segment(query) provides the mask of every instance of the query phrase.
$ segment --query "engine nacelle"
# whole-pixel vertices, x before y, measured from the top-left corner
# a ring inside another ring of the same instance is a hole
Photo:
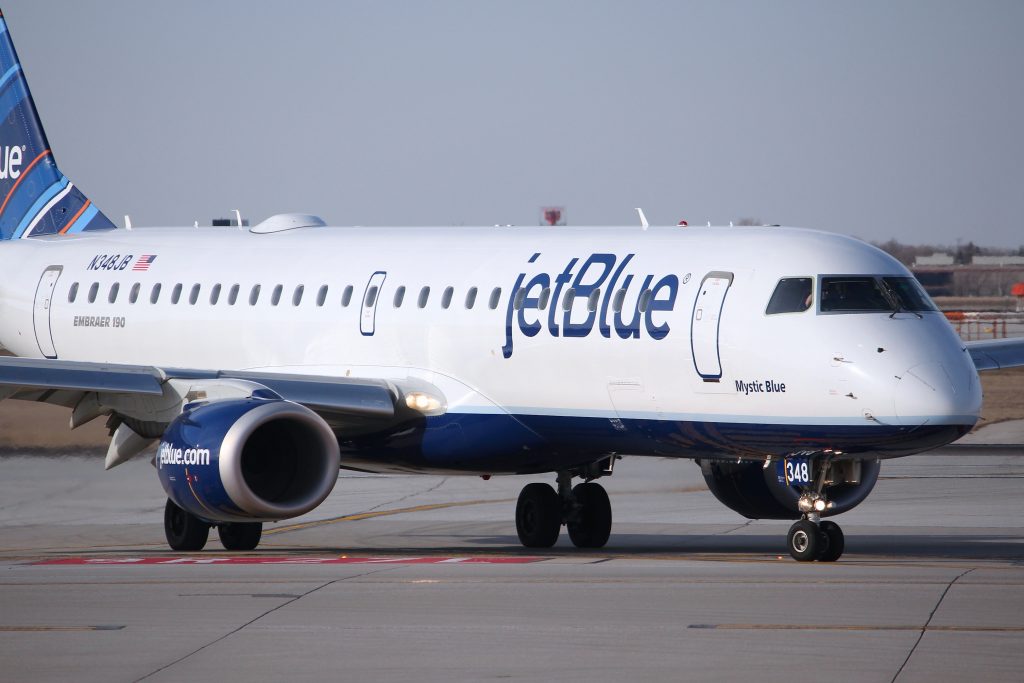
[[[189,405],[170,425],[164,434],[156,456],[160,481],[169,498],[181,508],[208,522],[235,522],[272,521],[294,517],[314,509],[330,494],[338,478],[340,459],[336,437],[323,419],[306,407],[289,401],[248,398]]]
[[[743,462],[702,460],[700,464],[707,485],[718,500],[733,510],[750,519],[798,519],[802,516],[797,505],[802,491],[799,486],[787,483],[779,462],[766,468],[759,462]],[[829,517],[849,510],[860,504],[873,489],[880,471],[880,462],[876,460],[850,460],[833,462],[823,494],[832,505],[820,514]]]

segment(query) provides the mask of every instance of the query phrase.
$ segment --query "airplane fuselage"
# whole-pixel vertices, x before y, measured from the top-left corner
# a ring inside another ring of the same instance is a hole
[[[822,280],[831,276],[912,277],[899,262],[863,242],[827,233],[784,228],[380,228],[308,227],[260,234],[236,228],[122,230],[12,241],[0,251],[0,343],[21,356],[176,367],[251,370],[345,377],[418,378],[439,387],[446,401],[445,414],[427,418],[406,435],[353,441],[351,464],[370,469],[402,468],[477,471],[545,471],[594,459],[595,453],[736,459],[824,451],[863,458],[904,455],[953,441],[975,424],[980,408],[980,387],[974,366],[949,324],[938,311],[826,311],[821,298]],[[769,314],[766,308],[781,280],[813,282],[806,310]]]

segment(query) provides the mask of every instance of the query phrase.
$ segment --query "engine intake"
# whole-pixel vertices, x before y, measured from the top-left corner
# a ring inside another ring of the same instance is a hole
[[[285,400],[250,398],[189,405],[171,424],[163,435],[156,458],[161,483],[169,498],[180,507],[208,522],[273,521],[302,515],[318,506],[331,492],[337,480],[340,460],[338,443],[330,428],[322,418],[304,406]]]

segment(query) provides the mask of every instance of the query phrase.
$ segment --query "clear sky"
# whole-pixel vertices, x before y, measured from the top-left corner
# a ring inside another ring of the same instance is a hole
[[[652,223],[725,223],[747,217],[850,234],[866,239],[953,244],[959,239],[989,246],[1021,246],[1024,237],[1024,1],[902,2],[327,2],[3,0],[2,7],[60,167],[118,224],[128,212],[136,225],[202,223],[239,207],[254,223],[275,212],[315,212],[331,223],[369,225],[538,224],[540,205],[565,205],[570,224],[633,224],[635,206],[643,207]]]

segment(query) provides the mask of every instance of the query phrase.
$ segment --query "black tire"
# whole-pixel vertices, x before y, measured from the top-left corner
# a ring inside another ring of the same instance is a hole
[[[175,551],[199,551],[203,549],[208,539],[210,525],[179,507],[168,498],[165,508],[164,520],[165,534],[169,546]]]
[[[569,535],[574,545],[581,548],[600,548],[606,544],[610,535],[612,524],[612,511],[608,495],[601,485],[591,482],[577,485],[572,491],[579,508],[576,515],[567,524]]]
[[[257,522],[253,523],[230,523],[218,525],[218,534],[221,542],[225,549],[236,551],[247,551],[255,549],[261,540],[262,530],[262,523]]]
[[[531,483],[523,488],[518,499],[516,510],[516,525],[519,538],[523,546],[531,548],[550,548],[557,542],[562,520],[560,497],[551,486],[541,483]]]
[[[816,524],[807,520],[800,520],[792,525],[787,536],[787,546],[792,557],[798,561],[807,562],[817,559],[822,545],[821,532]]]
[[[818,560],[824,562],[834,562],[843,554],[845,546],[844,534],[837,523],[830,521],[822,521],[819,526],[820,531],[826,540],[824,547],[819,550]]]

